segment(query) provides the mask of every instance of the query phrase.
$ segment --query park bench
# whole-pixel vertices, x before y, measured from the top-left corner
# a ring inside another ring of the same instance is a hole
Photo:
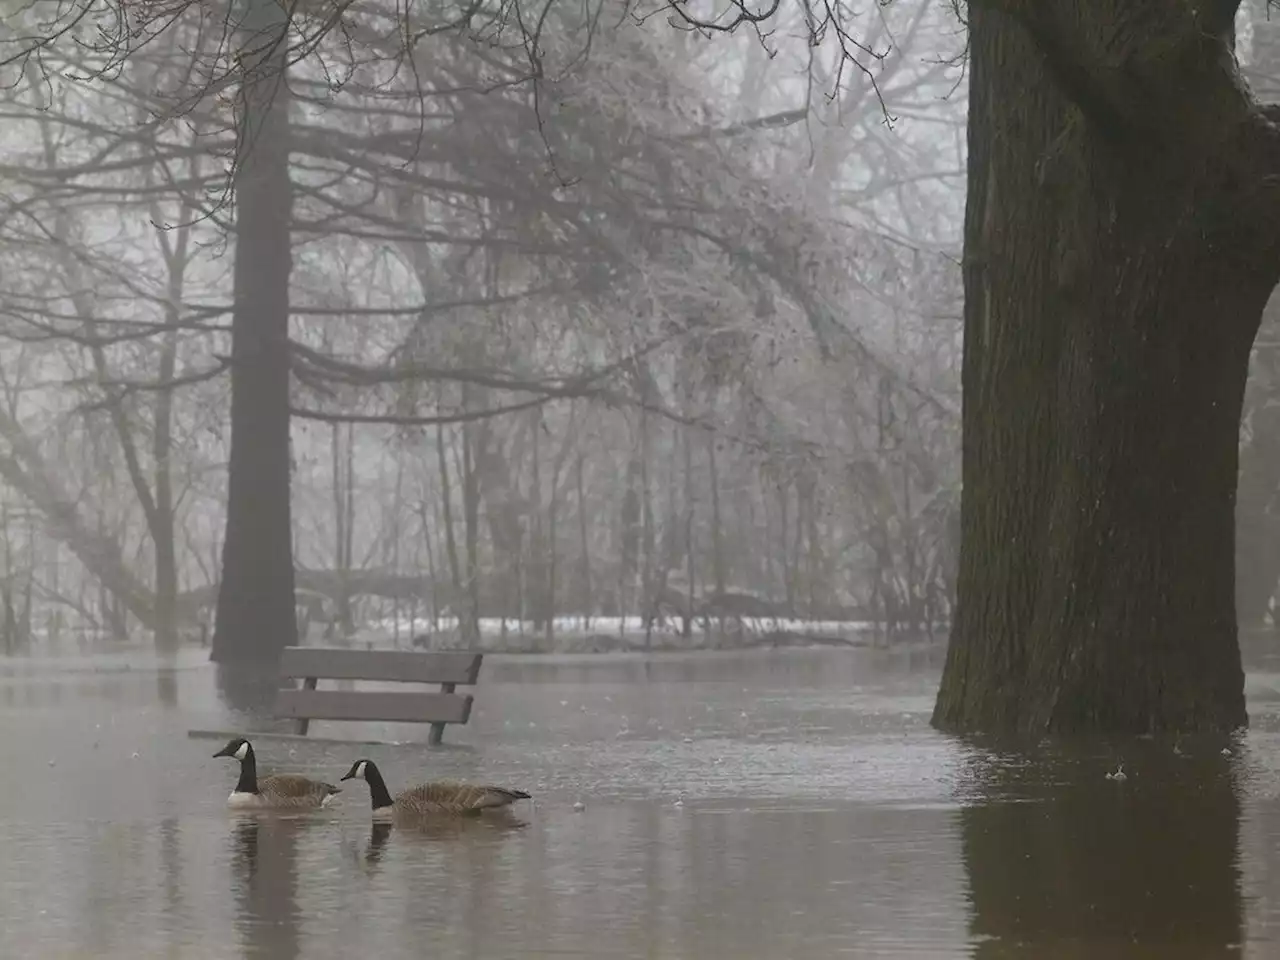
[[[303,680],[301,689],[281,689],[276,697],[275,714],[279,718],[296,720],[296,734],[305,736],[312,720],[430,723],[428,744],[440,744],[446,723],[467,724],[473,700],[472,695],[454,693],[457,684],[474,685],[477,681],[483,655],[458,652],[420,652],[311,647],[286,647],[279,662],[281,679]],[[316,688],[321,680],[386,681],[440,684],[440,691],[334,690]]]

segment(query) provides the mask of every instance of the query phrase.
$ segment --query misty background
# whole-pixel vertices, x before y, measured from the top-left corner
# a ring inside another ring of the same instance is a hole
[[[0,790],[0,927],[23,956],[78,949],[95,956],[420,957],[424,941],[442,956],[1092,956],[1105,951],[1233,957],[1279,936],[1280,679],[1271,611],[1280,568],[1280,314],[1273,302],[1255,346],[1241,434],[1237,602],[1250,662],[1248,737],[1041,739],[1023,751],[930,729],[951,612],[959,531],[966,29],[952,0],[853,0],[837,8],[849,33],[787,5],[729,35],[690,26],[711,4],[570,6],[475,6],[463,30],[435,6],[367,0],[350,19],[330,0],[311,0],[281,46],[251,44],[227,23],[229,9],[280,32],[276,0],[0,3],[0,652],[0,712],[22,736],[0,738],[10,789]],[[251,665],[263,684],[240,699],[210,662],[222,632],[232,661],[294,640],[260,598],[283,596],[308,644],[484,649],[473,714],[433,749],[420,725],[342,722],[293,738],[263,708],[280,686],[270,655]],[[399,788],[439,776],[527,789],[530,828],[505,837],[449,825],[420,835],[371,827],[363,784],[318,817],[240,820],[226,813],[235,764],[209,755],[233,731],[258,738],[264,768],[335,780],[366,752]],[[1248,0],[1237,23],[1237,53],[1259,98],[1280,102],[1280,22]],[[297,590],[278,577],[280,529],[290,535]],[[654,656],[510,656],[506,654],[652,649]],[[794,646],[791,650],[686,655],[665,650]],[[242,507],[229,524],[233,463]]]
[[[956,543],[960,339],[958,261],[963,162],[962,30],[944,3],[867,8],[872,74],[781,38],[805,25],[781,20],[772,38],[707,36],[628,16],[616,24],[559,23],[532,84],[521,52],[451,34],[421,39],[410,54],[365,36],[360,55],[339,30],[294,64],[272,110],[287,115],[288,175],[294,191],[289,288],[294,535],[300,616],[338,636],[377,622],[397,634],[505,617],[541,634],[554,617],[690,615],[718,597],[726,614],[887,623],[892,631],[945,622]],[[228,171],[236,135],[214,71],[227,46],[214,17],[188,10],[99,82],[78,81],[107,64],[67,43],[22,63],[23,81],[4,91],[3,307],[0,595],[8,650],[48,637],[110,642],[149,630],[196,637],[208,628],[220,570],[228,452],[229,323],[235,258],[253,257],[252,237],[229,243]],[[251,272],[289,266],[249,260]]]
[[[964,154],[964,30],[949,2],[860,8],[860,59],[792,40],[809,32],[798,11],[780,12],[767,33],[709,36],[656,11],[596,19],[555,7],[534,49],[481,27],[402,40],[392,8],[309,40],[302,28],[269,109],[293,206],[256,215],[288,218],[289,256],[235,236],[229,189],[237,147],[231,70],[240,60],[220,14],[201,4],[132,4],[82,37],[9,62],[3,92],[0,351],[0,638],[9,652],[35,644],[209,641],[222,559],[229,443],[230,318],[237,261],[249,299],[287,277],[294,559],[299,623],[306,633],[400,643],[426,631],[432,645],[474,644],[496,631],[514,648],[592,646],[609,633],[664,633],[687,645],[731,641],[745,618],[772,618],[774,639],[876,624],[878,637],[945,635],[959,530],[960,260]],[[1241,614],[1244,627],[1263,623],[1280,570],[1273,502],[1280,483],[1280,430],[1262,429],[1279,407],[1275,323],[1261,334],[1242,436]],[[1238,48],[1255,84],[1267,84],[1273,25],[1244,10]],[[15,38],[39,11],[10,16]]]

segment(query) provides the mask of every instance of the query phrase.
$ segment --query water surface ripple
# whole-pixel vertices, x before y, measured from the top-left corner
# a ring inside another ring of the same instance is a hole
[[[264,723],[223,706],[213,668],[193,654],[162,670],[143,657],[0,661],[0,766],[0,918],[5,956],[44,958],[463,958],[1196,957],[1280,955],[1276,799],[1280,794],[1280,678],[1250,674],[1252,731],[1239,743],[1152,740],[1045,744],[1019,749],[942,738],[927,723],[940,664],[938,654],[829,650],[652,657],[487,657],[471,724],[449,731],[447,749],[257,741],[260,765],[336,779],[362,754],[379,761],[393,790],[434,776],[479,779],[528,789],[520,829],[486,822],[444,823],[422,832],[371,825],[365,784],[348,781],[338,804],[316,815],[243,817],[224,810],[236,764],[209,756],[222,744],[188,737],[186,731]],[[315,725],[315,735],[423,739],[417,727]]]

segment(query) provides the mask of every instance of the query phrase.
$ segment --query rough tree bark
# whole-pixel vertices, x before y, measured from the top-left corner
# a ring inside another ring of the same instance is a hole
[[[289,173],[289,98],[285,78],[288,22],[285,11],[273,0],[244,0],[240,24],[242,81],[237,114],[236,198],[231,425],[226,531],[211,660],[224,663],[275,662],[282,648],[296,641],[290,486],[289,348],[288,343],[291,188]]]
[[[1192,5],[1179,0],[1077,0],[970,0],[969,200],[966,214],[962,541],[953,634],[933,719],[940,729],[1013,733],[1229,730],[1246,723],[1234,604],[1234,515],[1239,420],[1250,349],[1264,305],[1280,274],[1280,130],[1240,83],[1228,39],[1237,2]]]

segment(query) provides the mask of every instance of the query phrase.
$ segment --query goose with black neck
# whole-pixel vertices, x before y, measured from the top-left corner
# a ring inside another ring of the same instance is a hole
[[[393,798],[377,765],[370,759],[359,759],[340,780],[364,779],[369,787],[373,818],[405,819],[453,815],[475,816],[487,811],[503,809],[519,800],[531,798],[529,793],[521,790],[490,785],[475,785],[450,781],[440,781],[410,787]]]
[[[246,738],[233,738],[212,757],[230,757],[240,761],[240,775],[236,787],[228,797],[227,806],[236,809],[268,809],[285,810],[316,809],[326,807],[340,791],[340,787],[296,774],[277,774],[261,777],[257,776],[256,757],[252,746]]]

